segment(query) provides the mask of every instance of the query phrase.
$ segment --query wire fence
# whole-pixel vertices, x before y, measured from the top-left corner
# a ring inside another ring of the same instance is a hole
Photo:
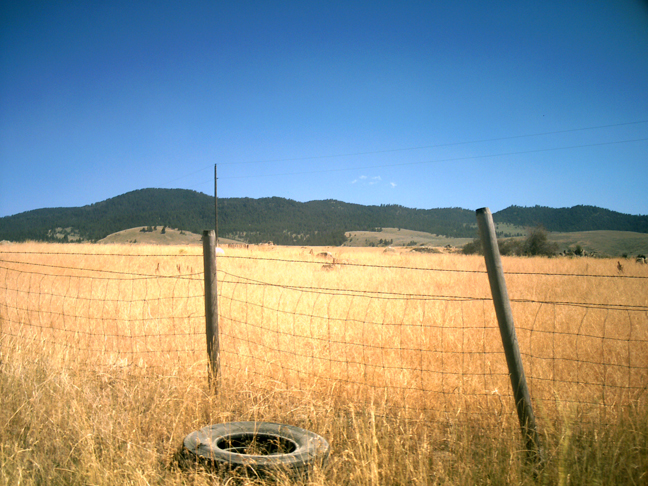
[[[222,380],[238,379],[293,392],[323,393],[340,400],[365,403],[378,400],[396,410],[465,419],[478,415],[502,415],[514,413],[510,381],[485,271],[475,258],[418,256],[421,267],[385,260],[378,264],[334,258],[331,254],[311,255],[303,250],[299,257],[273,258],[261,252],[241,249],[218,257],[218,300]],[[65,252],[0,250],[0,312],[2,360],[22,355],[77,369],[98,370],[113,369],[167,371],[175,367],[189,367],[206,376],[207,365],[202,254],[198,247],[166,254],[80,253],[72,248]],[[573,272],[512,270],[506,273],[519,342],[532,398],[541,416],[558,406],[577,408],[581,420],[600,420],[602,414],[622,411],[645,401],[648,377],[648,274],[639,266],[634,274],[604,274],[599,271]]]
[[[147,367],[163,367],[166,359],[185,364],[202,358],[205,346],[200,346],[199,338],[204,336],[204,312],[200,306],[204,297],[202,289],[202,271],[190,273],[179,271],[174,275],[162,275],[158,267],[149,273],[142,265],[151,255],[88,255],[33,253],[3,254],[0,263],[0,314],[3,348],[9,340],[16,349],[29,344],[41,354],[55,354],[57,362],[69,365],[74,363],[86,369],[136,366]]]

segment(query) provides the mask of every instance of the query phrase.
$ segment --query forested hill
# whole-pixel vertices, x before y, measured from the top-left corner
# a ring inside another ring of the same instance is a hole
[[[366,206],[330,200],[302,203],[283,198],[274,197],[261,199],[241,198],[219,198],[219,236],[239,239],[252,243],[271,241],[277,244],[339,245],[345,241],[344,232],[351,230],[370,230],[381,227],[398,227],[454,236],[473,237],[475,217],[472,211],[457,209],[416,210],[397,206]],[[96,241],[118,231],[139,226],[165,226],[198,233],[214,227],[214,198],[198,192],[179,189],[142,189],[84,207],[41,209],[0,218],[0,240],[21,241],[27,240],[60,241],[62,234],[84,241]]]
[[[550,231],[557,232],[570,232],[604,230],[627,231],[643,233],[648,233],[648,216],[638,216],[625,214],[592,206],[579,205],[569,208],[552,208],[539,206],[527,207],[511,206],[493,215],[494,221],[501,223],[507,223],[524,227],[533,227],[540,224]]]
[[[27,240],[48,241],[58,241],[56,228],[68,229],[65,233],[77,234],[83,241],[96,241],[112,233],[137,226],[158,225],[194,231],[198,231],[202,228],[214,228],[214,198],[194,191],[162,189],[144,189],[127,193],[107,200],[83,207],[38,209],[11,216],[0,218],[0,240],[21,241]]]
[[[345,231],[359,231],[385,227],[401,228],[454,237],[476,237],[475,211],[456,208],[421,210],[394,205],[366,206],[330,200],[303,203],[283,198],[274,197],[257,199],[245,198],[219,198],[219,236],[238,239],[252,243],[272,241],[276,244],[339,245],[345,241]],[[142,189],[84,207],[40,209],[0,218],[0,240],[21,241],[27,240],[48,241],[74,240],[96,241],[110,234],[133,227],[164,226],[199,233],[214,226],[214,198],[198,192],[180,189]],[[514,206],[494,214],[495,222],[505,222],[521,226],[534,226],[539,223],[551,231],[584,231],[596,229],[631,231],[648,233],[648,217],[627,215],[593,207],[579,206],[570,209],[522,208]]]

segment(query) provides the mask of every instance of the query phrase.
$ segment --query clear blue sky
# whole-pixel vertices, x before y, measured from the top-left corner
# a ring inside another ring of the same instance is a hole
[[[648,214],[648,8],[646,1],[420,2],[214,1],[0,1],[0,217],[43,207],[83,206],[141,188],[187,188],[213,195],[213,166],[218,163],[219,197],[285,197],[300,201],[331,199],[370,205],[395,204],[418,208],[458,207],[473,209],[488,206],[494,212],[511,205],[565,207],[586,203],[630,214]]]

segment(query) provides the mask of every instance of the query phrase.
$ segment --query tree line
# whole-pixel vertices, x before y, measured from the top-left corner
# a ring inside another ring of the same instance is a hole
[[[302,202],[276,197],[266,198],[226,198],[218,200],[219,236],[255,243],[271,241],[283,245],[340,245],[346,240],[345,231],[370,231],[385,227],[401,228],[451,237],[472,238],[478,233],[474,211],[458,208],[414,209],[396,205],[367,206],[332,200]],[[60,233],[55,228],[72,228],[76,241],[96,241],[121,230],[137,227],[163,226],[196,233],[215,227],[214,197],[199,192],[180,189],[142,189],[83,207],[40,209],[0,218],[0,240],[21,241],[61,241]],[[540,207],[526,208],[512,206],[493,215],[494,221],[525,227],[533,227],[540,223],[549,231],[585,231],[595,229],[631,231],[648,233],[648,216],[627,215],[589,206],[557,209]],[[525,251],[510,242],[513,252]]]
[[[551,257],[558,254],[559,247],[557,243],[549,241],[548,232],[541,224],[534,228],[530,229],[528,235],[525,239],[497,239],[500,254],[504,256],[542,256]],[[480,239],[475,239],[463,246],[462,251],[465,254],[478,254],[483,255],[483,247]]]

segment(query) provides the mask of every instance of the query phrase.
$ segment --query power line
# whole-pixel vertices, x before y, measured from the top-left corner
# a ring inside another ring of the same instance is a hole
[[[648,119],[639,121],[597,126],[537,133],[485,139],[437,144],[421,146],[400,148],[361,152],[315,156],[311,156],[292,158],[271,159],[254,161],[230,162],[222,162],[218,165],[231,165],[254,164],[278,162],[295,161],[345,157],[349,156],[370,155],[407,151],[454,146],[497,141],[509,140],[547,135],[551,135],[606,128],[648,123]]]
[[[290,158],[282,158],[252,161],[230,162],[220,162],[219,165],[236,165],[257,164],[292,161],[301,161],[347,157],[365,155],[371,155],[436,148],[473,144],[533,137],[569,133],[606,128],[610,128],[648,123],[648,120],[637,121],[570,129],[536,133],[493,138],[436,144],[412,147],[406,147],[372,151],[359,152]],[[169,184],[202,172],[213,169],[213,165],[209,165],[166,182],[163,184]]]
[[[470,156],[423,161],[376,165],[357,167],[314,170],[310,171],[292,172],[272,174],[219,177],[219,179],[239,179],[256,178],[311,174],[331,172],[338,172],[370,169],[416,165],[430,164],[435,163],[461,161],[515,155],[520,155],[545,152],[572,149],[593,147],[609,145],[644,141],[648,140],[648,138],[644,138],[589,144],[585,144],[570,146],[522,151],[510,152],[494,154]]]

